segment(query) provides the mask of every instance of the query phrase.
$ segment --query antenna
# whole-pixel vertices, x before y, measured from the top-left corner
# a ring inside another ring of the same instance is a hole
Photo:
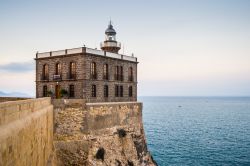
[[[112,25],[111,16],[110,19],[109,24]]]

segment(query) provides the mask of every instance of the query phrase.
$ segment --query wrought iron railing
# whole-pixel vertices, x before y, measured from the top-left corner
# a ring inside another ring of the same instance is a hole
[[[106,47],[117,47],[121,48],[121,43],[119,42],[113,42],[107,41],[109,42],[101,42],[100,45],[101,48]]]
[[[54,74],[56,75],[53,75],[53,80],[60,81],[58,80],[62,80],[62,76],[58,74]]]

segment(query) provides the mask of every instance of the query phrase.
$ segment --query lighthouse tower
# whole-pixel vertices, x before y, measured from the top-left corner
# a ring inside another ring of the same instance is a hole
[[[101,49],[104,51],[116,53],[118,53],[118,51],[119,51],[121,47],[121,43],[117,42],[116,39],[116,31],[115,31],[111,22],[110,20],[110,22],[107,29],[106,28],[105,34],[106,38],[104,42],[101,43]]]

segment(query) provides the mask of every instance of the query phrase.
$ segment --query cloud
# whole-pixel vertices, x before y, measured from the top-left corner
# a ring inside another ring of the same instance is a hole
[[[33,61],[28,61],[26,62],[19,62],[21,63],[16,62],[5,64],[0,64],[0,70],[4,71],[13,72],[27,72],[35,70],[35,62]]]

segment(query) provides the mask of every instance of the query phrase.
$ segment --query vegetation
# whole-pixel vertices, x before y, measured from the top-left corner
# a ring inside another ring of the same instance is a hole
[[[47,95],[48,97],[52,97],[53,95],[53,93],[50,89],[48,92],[47,90]]]
[[[60,96],[63,97],[67,96],[68,95],[68,91],[64,89],[61,89],[60,92]]]

